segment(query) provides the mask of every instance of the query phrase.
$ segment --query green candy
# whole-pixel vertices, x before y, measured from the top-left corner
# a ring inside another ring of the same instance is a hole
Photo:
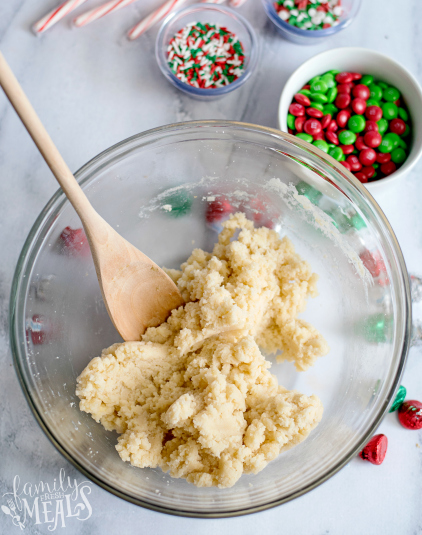
[[[337,147],[337,145],[330,143],[328,145],[329,149],[332,149]]]
[[[379,81],[377,83],[382,89],[386,89],[388,86],[385,82]]]
[[[394,102],[400,98],[400,93],[398,89],[392,86],[391,86],[384,89],[382,94],[384,99],[385,100],[389,102]]]
[[[338,93],[338,91],[336,86],[329,89],[326,95],[328,104],[329,103],[333,103],[336,98]]]
[[[287,124],[290,129],[294,130],[295,128],[295,116],[291,115],[293,114],[288,114],[287,117]]]
[[[388,341],[391,339],[393,323],[393,317],[386,316],[382,313],[378,313],[371,316],[366,319],[363,328],[364,330],[364,334],[368,341],[375,343],[383,343]]]
[[[366,121],[362,115],[354,115],[349,118],[349,119],[347,124],[348,128],[351,132],[356,134],[361,132],[365,129],[366,123]]]
[[[410,133],[410,128],[408,124],[406,124],[406,128],[404,134],[403,132],[403,137],[407,137]]]
[[[329,71],[328,72],[328,73],[333,75],[334,77],[342,71],[338,70],[331,70]]]
[[[383,135],[383,133],[387,131],[388,127],[388,121],[385,119],[381,118],[378,122],[377,120],[378,130],[381,135]]]
[[[324,212],[332,219],[333,224],[342,234],[350,230],[350,219],[342,212],[340,208],[337,207],[332,210]]]
[[[353,145],[355,142],[357,137],[355,133],[349,130],[343,130],[338,136],[339,142],[343,145]]]
[[[408,149],[408,146],[406,142],[402,139],[400,139],[399,146],[400,147],[404,149]]]
[[[372,83],[367,87],[369,87],[370,93],[370,98],[375,100],[377,101],[381,100],[383,94],[382,90],[380,86],[374,83]]]
[[[378,146],[378,150],[382,153],[390,153],[394,148],[394,144],[393,140],[389,139],[386,135],[382,140],[380,145]]]
[[[390,120],[398,117],[398,108],[396,104],[390,102],[386,102],[381,105],[381,106],[383,113],[383,118]]]
[[[390,413],[398,410],[403,403],[405,399],[407,392],[405,387],[401,385],[398,390],[396,396],[392,405],[389,411]]]
[[[325,73],[321,78],[322,81],[324,81],[329,89],[334,87],[336,86],[336,82],[334,78],[333,74],[329,73]]]
[[[352,226],[358,231],[367,226],[363,218],[357,213],[354,214],[354,215],[350,217],[350,221]]]
[[[314,81],[311,85],[311,93],[325,93],[328,91],[328,87],[326,83],[322,80],[320,80],[322,79]]]
[[[324,107],[323,104],[319,103],[320,102],[311,101],[310,107],[316,108],[317,109],[321,111],[323,111]]]
[[[404,149],[399,147],[394,149],[391,153],[391,159],[394,163],[399,164],[403,163],[406,159],[407,156],[405,151],[403,150]]]
[[[338,108],[334,105],[330,103],[323,106],[323,111],[324,115],[331,114],[332,116],[336,113],[338,112]]]
[[[375,170],[376,169],[379,168],[379,164],[378,163],[374,163],[373,165],[372,163],[372,168],[373,166]]]
[[[311,91],[307,89],[303,89],[297,92],[301,94],[302,94],[308,97],[310,97],[311,93]]]
[[[379,106],[379,101],[375,100],[370,98],[366,101],[367,107],[372,106]]]
[[[165,197],[162,202],[162,205],[170,205],[172,210],[165,210],[170,216],[175,218],[183,216],[189,213],[193,203],[192,197],[188,193],[181,191]]]
[[[395,133],[391,132],[388,132],[384,137],[384,139],[388,139],[392,141],[393,145],[393,149],[394,148],[398,147],[401,139],[399,135]]]
[[[334,148],[330,148],[328,152],[328,154],[336,160],[339,161],[341,161],[342,156],[344,156],[344,154],[341,148],[336,146]]]
[[[364,85],[368,86],[373,83],[374,79],[375,78],[371,75],[364,75],[361,80],[360,83]]]
[[[295,26],[297,25],[297,17],[293,15],[290,16],[288,21],[290,25]]]
[[[313,143],[314,146],[326,153],[328,153],[329,148],[327,142],[323,140],[315,140]]]
[[[328,102],[327,96],[321,93],[311,93],[310,98],[312,101],[323,104]]]
[[[311,135],[304,133],[298,133],[297,132],[296,137],[310,143],[313,141],[313,137]]]
[[[401,119],[405,121],[407,121],[409,117],[407,112],[404,108],[400,107],[398,109],[398,114]]]
[[[310,202],[317,206],[319,201],[322,197],[322,193],[306,182],[302,181],[295,186],[297,191],[300,195],[307,197]]]
[[[310,85],[311,85],[315,82],[320,80],[322,76],[318,75],[314,77],[307,83]]]

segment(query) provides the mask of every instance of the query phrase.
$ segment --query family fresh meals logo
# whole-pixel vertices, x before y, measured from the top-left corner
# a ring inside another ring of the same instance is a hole
[[[58,479],[54,478],[52,485],[41,481],[37,485],[27,482],[22,484],[19,476],[15,476],[13,482],[13,491],[3,494],[1,509],[4,514],[10,517],[11,522],[22,530],[30,523],[35,525],[48,524],[48,530],[53,532],[58,528],[65,528],[70,519],[75,516],[78,521],[87,521],[92,516],[92,508],[87,497],[91,494],[91,487],[88,481],[79,482],[66,476],[65,469],[61,468]]]

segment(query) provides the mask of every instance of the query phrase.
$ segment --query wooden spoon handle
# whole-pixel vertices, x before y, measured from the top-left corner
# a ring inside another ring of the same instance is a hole
[[[98,223],[100,217],[94,210],[56,147],[47,132],[29,101],[20,85],[0,51],[0,85],[41,153],[44,159],[54,175],[64,192],[78,214],[83,224],[89,225],[90,221]]]

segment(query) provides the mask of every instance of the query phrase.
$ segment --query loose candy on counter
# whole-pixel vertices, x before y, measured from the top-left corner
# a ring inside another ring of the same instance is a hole
[[[407,392],[405,387],[401,385],[398,390],[396,396],[392,405],[389,411],[390,413],[399,410],[399,409],[403,403]]]
[[[320,30],[330,28],[339,24],[341,15],[343,14],[343,8],[341,4],[341,0],[276,0],[273,5],[279,17],[284,21],[295,27],[307,30]],[[328,78],[322,82],[329,84],[331,80]]]
[[[245,56],[243,46],[236,35],[221,25],[196,22],[188,24],[178,32],[172,38],[167,49],[167,61],[174,75],[183,82],[196,88],[213,89],[229,85],[244,74],[244,68]]]
[[[172,194],[165,196],[162,202],[161,208],[172,217],[178,218],[188,214],[190,212],[193,202],[192,196],[184,191],[179,191]]]
[[[398,89],[374,78],[374,75],[334,71],[329,71],[324,74],[314,77],[300,90],[296,93],[290,106],[287,121],[290,133],[314,145],[340,162],[363,183],[381,179],[392,174],[406,161],[409,151],[407,139],[410,133],[410,119]]]
[[[382,464],[385,458],[388,446],[388,441],[387,437],[383,434],[379,434],[374,436],[367,444],[359,454],[359,455],[363,460],[367,460],[373,464],[378,465]]]
[[[83,229],[81,228],[73,229],[69,226],[64,229],[60,235],[60,241],[62,245],[62,253],[74,256],[89,256],[90,252],[89,244],[87,238]]]
[[[399,420],[402,425],[406,428],[412,430],[417,430],[422,428],[422,403],[416,400],[406,400],[400,407],[398,413]]]

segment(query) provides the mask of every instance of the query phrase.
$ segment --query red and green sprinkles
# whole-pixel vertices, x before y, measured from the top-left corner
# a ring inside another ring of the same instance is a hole
[[[343,9],[341,5],[341,0],[277,0],[274,4],[274,8],[281,19],[291,25],[304,30],[320,30],[330,28],[339,24]]]
[[[227,28],[220,25],[196,22],[192,22],[180,30],[171,40],[168,47],[168,63],[174,75],[180,80],[196,88],[209,89],[214,89],[229,85],[244,74],[244,68],[245,56],[242,44],[234,33],[230,32]]]

